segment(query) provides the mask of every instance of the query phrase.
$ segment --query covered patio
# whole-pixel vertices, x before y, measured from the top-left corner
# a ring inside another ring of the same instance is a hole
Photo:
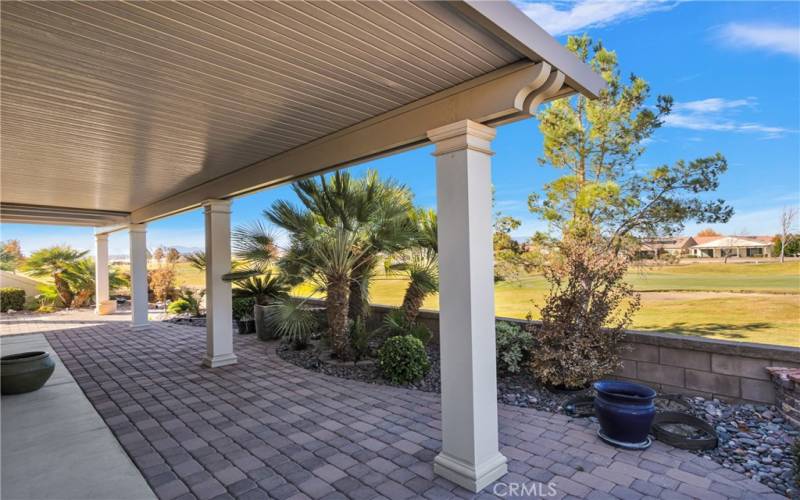
[[[96,241],[96,299],[99,313],[108,298],[108,233],[128,230],[130,242],[132,320],[124,328],[141,332],[153,328],[148,319],[147,222],[202,206],[205,216],[207,330],[204,355],[198,357],[213,379],[238,360],[231,321],[231,284],[222,277],[231,272],[231,199],[239,195],[428,144],[436,145],[442,332],[442,442],[433,464],[436,473],[475,492],[507,473],[507,458],[499,452],[496,394],[492,245],[491,143],[498,125],[530,117],[546,101],[577,93],[596,98],[604,81],[509,2],[406,2],[402,3],[233,2],[229,3],[47,3],[7,2],[2,9],[3,175],[0,222],[95,226]]]
[[[497,406],[492,247],[491,145],[499,125],[531,117],[547,101],[579,93],[595,99],[604,81],[509,2],[247,2],[111,3],[5,2],[2,11],[2,155],[0,222],[80,225],[96,228],[96,302],[108,302],[108,233],[127,230],[130,242],[132,312],[129,319],[65,327],[16,323],[15,334],[41,331],[159,498],[441,497],[504,494],[495,485],[555,481],[558,496],[743,496],[768,489],[691,455],[655,446],[646,452],[621,452],[598,444],[592,426],[555,415]],[[313,374],[278,360],[273,347],[233,335],[230,283],[222,278],[231,271],[231,200],[240,195],[429,144],[435,145],[441,307],[441,395],[360,384]],[[202,207],[205,224],[207,330],[153,322],[148,314],[147,223]],[[30,480],[22,473],[3,482]]]
[[[439,394],[362,383],[318,374],[289,364],[276,356],[274,343],[261,343],[251,336],[234,337],[238,363],[211,371],[196,362],[206,348],[202,328],[153,322],[146,331],[132,331],[126,322],[103,320],[63,331],[57,326],[43,334],[159,499],[187,498],[470,498],[476,494],[434,473],[433,459],[441,448],[442,426]],[[508,459],[508,474],[485,487],[478,497],[621,498],[780,498],[763,485],[724,468],[714,462],[657,442],[647,451],[623,451],[601,444],[596,437],[596,424],[551,413],[499,405],[499,449]],[[11,326],[0,320],[0,334],[7,334]],[[549,496],[548,484],[556,491]]]

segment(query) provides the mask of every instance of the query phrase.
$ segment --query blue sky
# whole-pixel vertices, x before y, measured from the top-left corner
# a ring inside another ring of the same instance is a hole
[[[563,43],[567,35],[586,32],[617,52],[623,74],[635,73],[650,82],[654,94],[671,94],[677,104],[667,124],[656,133],[639,165],[640,169],[721,152],[728,158],[729,168],[716,195],[730,202],[737,212],[730,224],[714,228],[727,233],[774,234],[778,228],[778,218],[783,206],[800,205],[800,4],[793,2],[729,2],[591,1],[585,2],[517,3],[524,11]],[[560,174],[535,162],[541,151],[542,137],[533,119],[501,127],[493,144],[496,154],[492,163],[498,210],[524,220],[516,236],[527,236],[545,226],[527,211],[527,196]],[[435,168],[430,146],[352,168],[357,173],[375,167],[382,176],[391,176],[413,188],[418,205],[435,207]],[[64,242],[85,250],[93,247],[92,229],[0,224],[0,239],[19,239],[25,252]],[[148,245],[203,247],[203,215],[197,210],[149,224]],[[279,187],[234,200],[233,224],[255,220],[277,198],[293,198],[289,187]],[[110,239],[111,254],[127,254],[127,233],[116,233]],[[690,222],[684,234],[692,234],[701,228]]]

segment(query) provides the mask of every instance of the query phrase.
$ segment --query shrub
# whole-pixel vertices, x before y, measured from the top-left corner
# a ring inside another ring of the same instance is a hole
[[[186,312],[190,310],[191,306],[187,300],[181,299],[177,299],[169,304],[167,309],[169,313],[176,314],[181,314]]]
[[[178,293],[178,300],[182,300],[188,304],[187,312],[194,316],[200,316],[200,300],[203,296],[206,290],[202,290],[196,297],[195,291],[187,288],[182,288]]]
[[[369,355],[369,343],[371,336],[367,330],[363,319],[359,318],[353,322],[350,331],[350,337],[351,349],[355,363],[365,358]]]
[[[529,363],[533,347],[533,339],[530,333],[522,330],[519,326],[511,323],[503,322],[496,323],[496,351],[497,367],[500,372],[518,373],[522,367]]]
[[[149,271],[149,285],[156,301],[164,302],[175,297],[175,286],[177,274],[174,266],[170,264],[165,266],[154,269]]]
[[[384,377],[394,383],[399,384],[407,384],[417,381],[427,374],[430,368],[430,363],[423,343],[418,339],[408,335],[392,337],[386,340],[379,352],[379,365]]]
[[[403,310],[393,310],[385,315],[383,322],[383,329],[389,337],[409,335],[416,338],[426,345],[430,342],[432,335],[429,329],[423,325],[415,322],[408,322]]]
[[[252,319],[254,311],[255,298],[251,297],[234,297],[232,300],[232,316],[234,320],[239,321],[250,319]]]
[[[319,328],[318,322],[313,312],[301,302],[289,298],[285,298],[265,307],[265,319],[266,327],[274,331],[275,335],[290,343],[294,349],[301,350],[308,346],[311,335]]]
[[[623,251],[617,253],[610,250],[608,241],[592,229],[567,234],[558,246],[558,252],[553,254],[551,264],[544,268],[544,275],[550,286],[550,291],[541,310],[542,325],[537,335],[537,353],[531,360],[532,373],[542,382],[549,385],[568,388],[580,388],[597,379],[612,373],[621,365],[620,354],[625,327],[630,324],[633,315],[640,305],[640,299],[630,284],[624,281],[629,262],[629,254]]]
[[[15,288],[0,288],[0,312],[6,312],[9,310],[13,310],[18,311],[22,310],[25,304],[25,292],[23,289]]]

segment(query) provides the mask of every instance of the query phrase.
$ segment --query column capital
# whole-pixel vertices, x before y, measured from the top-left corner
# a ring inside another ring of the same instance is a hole
[[[98,233],[93,236],[95,236],[95,240],[98,241],[108,240],[109,236],[109,234],[107,233]]]
[[[203,201],[201,205],[206,213],[231,213],[231,200],[217,199],[208,199]]]
[[[433,155],[438,156],[462,150],[475,150],[492,156],[491,143],[497,133],[494,128],[469,120],[463,120],[428,131],[427,135],[430,141],[436,145],[436,149]]]
[[[138,233],[142,233],[146,232],[146,224],[142,223],[133,223],[135,224],[130,224],[127,226],[130,233],[131,232]]]

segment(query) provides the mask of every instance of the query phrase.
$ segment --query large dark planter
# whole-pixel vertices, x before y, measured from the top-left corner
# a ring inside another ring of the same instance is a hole
[[[649,447],[651,442],[648,436],[651,425],[656,412],[654,401],[656,391],[644,385],[620,381],[603,380],[594,383],[594,387],[597,393],[594,403],[595,413],[599,421],[601,428],[598,434],[603,440],[616,446],[633,449],[643,449]]]
[[[35,391],[43,386],[53,373],[55,366],[55,362],[47,352],[35,351],[3,356],[0,360],[0,391],[3,395],[20,394]]]
[[[267,327],[265,318],[266,306],[255,305],[254,308],[255,331],[259,340],[265,340],[263,341],[271,340],[275,338],[272,331]]]
[[[247,323],[249,323],[245,320],[237,320],[236,322],[239,335],[240,334],[248,334],[248,327]]]
[[[247,320],[246,323],[246,329],[248,334],[251,334],[256,332],[256,324],[255,320]]]

